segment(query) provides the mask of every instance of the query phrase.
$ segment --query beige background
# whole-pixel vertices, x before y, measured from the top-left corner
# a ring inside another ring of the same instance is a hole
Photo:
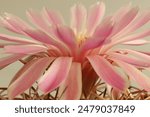
[[[83,3],[86,7],[99,0],[0,0],[0,13],[7,12],[14,14],[24,19],[25,20],[27,20],[25,16],[25,13],[26,9],[30,9],[31,8],[39,10],[42,9],[43,6],[45,6],[51,9],[55,9],[61,12],[65,18],[66,22],[69,22],[69,10],[72,5],[79,2],[79,3]],[[122,6],[123,6],[129,3],[130,1],[134,6],[138,5],[141,9],[149,9],[150,11],[150,0],[101,0],[105,2],[107,10],[106,11],[106,15],[108,15],[112,13]],[[17,71],[21,66],[22,65],[18,62],[15,63],[2,70],[0,70],[0,86],[7,86],[10,80]],[[0,28],[0,33],[10,34],[8,32],[2,28]],[[148,46],[145,48],[150,50],[150,47]],[[0,56],[1,57],[2,57],[2,53]]]

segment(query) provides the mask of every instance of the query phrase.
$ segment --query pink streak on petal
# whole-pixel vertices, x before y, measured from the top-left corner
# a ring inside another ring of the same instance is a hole
[[[147,52],[141,51],[137,51],[139,52],[147,55],[150,56],[150,51],[145,51]]]
[[[4,18],[0,16],[0,26],[4,27],[5,28],[10,31],[14,32],[15,33],[21,33],[19,32],[14,28],[16,27],[14,27],[7,22]]]
[[[103,52],[101,53],[103,53],[110,50],[112,47],[118,44],[121,44],[125,42],[136,40],[146,37],[150,36],[150,31],[148,28],[148,30],[134,34],[127,36],[126,36],[122,38],[117,38],[114,40],[112,40],[112,44],[111,42],[108,46],[104,46],[101,51]]]
[[[103,43],[107,37],[111,34],[113,28],[113,24],[111,20],[107,20],[103,22],[103,23],[98,26],[97,27],[94,33],[93,32],[93,36],[86,40],[86,41],[83,45],[83,50],[85,50],[86,52],[86,50],[95,48],[102,45],[100,44],[104,44]]]
[[[62,41],[61,39],[61,41],[57,39],[52,38],[50,34],[49,36],[48,33],[46,33],[40,30],[26,29],[24,31],[27,35],[36,40],[40,42],[44,42],[43,43],[55,46],[61,50],[64,54],[68,51],[69,51],[67,47]]]
[[[43,31],[49,32],[47,31],[49,31],[49,27],[47,23],[42,15],[42,14],[39,13],[33,10],[28,10],[26,13],[29,20],[39,29]]]
[[[50,37],[45,33],[39,30],[29,29],[25,29],[24,31],[27,35],[36,40],[40,42],[47,43],[48,44],[52,44],[52,40],[54,40],[50,38],[52,37]]]
[[[21,31],[25,28],[27,29],[32,27],[30,26],[21,19],[18,17],[8,13],[5,13],[4,19],[8,24],[9,22],[10,27],[11,25],[14,30],[15,28],[15,32],[22,34],[25,34]],[[9,27],[8,26],[8,28],[9,28]]]
[[[150,61],[150,55],[144,54],[144,53],[133,50],[127,49],[123,49],[119,51],[124,52],[125,52],[132,55],[133,56],[135,56],[146,61]]]
[[[150,41],[145,40],[143,39],[139,39],[141,40],[128,41],[121,44],[126,45],[138,46],[148,44],[150,43]]]
[[[6,46],[4,47],[4,51],[7,53],[13,53],[28,54],[32,54],[40,52],[43,52],[47,50],[49,48],[44,47],[46,46],[38,45],[20,45],[16,46],[10,45],[11,46]]]
[[[8,65],[24,57],[25,55],[20,54],[18,55],[10,55],[6,57],[0,58],[0,68],[6,67]]]
[[[43,14],[46,18],[48,20],[48,24],[49,23],[52,25],[60,25],[64,24],[63,17],[61,16],[62,15],[57,12],[50,10],[46,8],[43,9]]]
[[[150,21],[150,12],[148,11],[144,11],[146,12],[143,12],[137,16],[136,17],[132,22],[121,31],[120,30],[120,35],[125,36],[123,35],[127,35],[127,34],[137,30],[138,29],[148,22]]]
[[[57,29],[57,34],[60,39],[61,40],[70,47],[74,48],[75,46],[76,48],[76,44],[74,32],[68,27],[66,26],[58,26]]]
[[[39,82],[39,86],[40,90],[41,90],[45,93],[51,92],[52,91],[60,85],[68,76],[69,71],[71,66],[72,60],[72,58],[68,57],[60,57],[56,59],[52,64],[48,70],[41,78]]]
[[[130,57],[127,55],[125,55],[117,53],[109,53],[109,57],[112,59],[114,59],[126,62],[127,63],[131,64],[138,67],[150,67],[150,63],[149,60],[147,60],[143,61],[143,59],[139,59],[139,56],[138,58],[136,57]]]
[[[39,29],[44,33],[46,34],[41,34],[40,35],[41,38],[41,35],[44,36],[43,38],[47,37],[46,38],[48,37],[46,36],[49,36],[51,43],[52,41],[54,46],[55,45],[61,49],[61,50],[65,50],[66,48],[69,49],[61,42],[59,41],[61,40],[56,39],[51,30],[51,25],[50,27],[46,21],[45,20],[45,16],[44,18],[43,14],[41,14],[35,11],[31,10],[29,10],[28,12],[27,10],[27,15],[30,21]],[[40,40],[35,34],[34,37],[36,36],[36,39]],[[48,41],[47,39],[41,39],[41,41],[44,40]],[[26,33],[29,34],[29,31]],[[66,53],[65,51],[62,52]]]
[[[32,86],[32,85],[42,74],[46,68],[49,64],[49,58],[45,57],[46,58],[36,59],[35,59],[31,61],[26,64],[22,68],[16,75],[14,78],[14,80],[10,85],[8,88],[8,93],[9,99],[13,99],[16,96],[20,94]]]
[[[141,88],[143,88],[148,91],[150,91],[150,78],[143,74],[143,73],[133,66],[124,62],[123,62],[116,60],[115,60],[118,65],[122,68],[123,68],[125,72],[129,75],[129,77],[133,79],[137,82],[140,87],[141,85]]]
[[[46,28],[47,28],[47,25],[43,18],[41,14],[31,9],[30,11],[29,9],[26,13],[30,21],[34,23],[32,24],[34,24],[39,27]]]
[[[26,72],[32,64],[39,60],[39,59],[36,59],[35,58],[29,61],[28,63],[25,64],[24,66],[16,73],[16,75],[13,77],[13,79],[10,81],[9,86],[17,80],[18,78],[20,78],[20,76],[22,76],[22,74],[24,74],[24,72]],[[48,65],[50,65],[55,60],[55,57],[50,57],[49,59],[48,57],[44,57],[45,60],[47,59],[47,65],[45,66],[45,68],[42,69],[45,70],[48,67]],[[43,58],[42,58],[43,59]],[[46,61],[45,61],[46,62]]]
[[[113,18],[114,20],[118,21],[124,16],[125,16],[126,13],[130,11],[128,10],[131,10],[131,4],[130,3],[128,4],[127,5],[122,7],[118,10],[116,11],[118,12],[114,13]]]
[[[83,28],[84,28],[87,16],[87,12],[85,7],[84,6],[80,4],[77,4],[73,6],[71,10],[71,26],[74,30],[75,28],[76,33],[79,34],[82,30],[83,32]]]
[[[64,82],[65,83],[62,83],[59,89],[59,95],[62,97],[59,99],[72,100],[80,99],[82,90],[82,75],[81,64],[76,62],[73,62],[70,69],[69,74],[67,78]],[[62,96],[60,95],[63,94]]]
[[[139,33],[134,34],[127,36],[124,37],[119,40],[114,41],[113,44],[119,44],[124,42],[136,40],[141,39],[145,37],[150,36],[150,30],[145,30],[147,31],[143,31]]]
[[[124,29],[129,23],[130,25],[130,22],[132,22],[138,13],[139,10],[138,7],[134,7],[136,8],[133,8],[129,10],[127,11],[129,12],[124,13],[126,14],[122,13],[123,14],[125,14],[121,17],[117,16],[116,17],[117,19],[115,20],[117,20],[115,24],[116,24],[113,31],[113,34],[116,34],[115,37],[119,35],[120,31]]]
[[[105,11],[105,4],[102,2],[99,3],[98,1],[98,3],[94,5],[90,8],[89,13],[87,19],[87,33],[88,35],[92,34],[97,25],[100,23],[104,15]]]
[[[130,31],[134,31],[139,28],[145,24],[150,21],[150,12],[148,11],[144,11],[146,12],[141,12],[141,15],[138,17],[137,17],[135,21],[131,24],[129,32]]]
[[[0,38],[1,40],[13,42],[25,44],[40,44],[40,42],[35,41],[26,39],[24,38],[17,37],[13,36],[9,36],[4,34],[0,34]]]
[[[100,78],[101,78],[107,83],[113,87],[118,89],[119,90],[125,90],[125,89],[127,86],[126,81],[119,75],[108,61],[102,57],[101,57],[97,55],[95,56],[89,56],[88,59],[95,71],[98,75]]]
[[[94,37],[108,37],[110,34],[113,28],[113,26],[114,22],[110,19],[106,18],[101,24],[97,26],[93,34]]]
[[[27,11],[27,15],[30,21],[39,29],[40,29],[40,31],[44,33],[50,37],[52,39],[50,40],[57,41],[59,40],[55,38],[55,34],[54,36],[51,29],[53,29],[53,27],[48,25],[48,24],[45,20],[44,18],[46,17],[43,17],[43,15],[35,11],[31,10],[29,11]]]

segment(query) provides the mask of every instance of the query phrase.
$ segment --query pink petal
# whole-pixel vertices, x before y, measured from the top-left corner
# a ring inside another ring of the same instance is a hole
[[[26,90],[31,87],[34,82],[39,78],[47,67],[49,65],[50,61],[49,61],[50,59],[45,57],[45,58],[38,59],[34,59],[26,64],[22,68],[16,75],[13,80],[14,80],[10,85],[8,88],[8,93],[9,99],[13,99],[16,96],[22,93]]]
[[[128,49],[123,49],[119,51],[124,52],[132,55],[133,56],[137,57],[146,61],[150,61],[150,56],[141,52],[136,51]]]
[[[124,62],[123,62],[116,60],[115,60],[118,65],[122,68],[123,68],[125,72],[129,75],[129,77],[133,79],[137,82],[140,87],[141,85],[141,88],[143,88],[148,91],[150,91],[150,78],[143,74],[143,73],[133,66]]]
[[[27,14],[27,16],[32,23],[39,29],[43,31],[49,32],[47,31],[49,31],[49,27],[47,23],[42,15],[42,14],[39,13],[33,10],[28,10],[26,14]]]
[[[49,37],[50,42],[51,40],[52,45],[56,46],[57,47],[63,51],[63,53],[66,53],[67,55],[66,50],[69,50],[60,40],[55,38],[57,36],[53,35],[51,28],[51,26],[49,26],[45,20],[45,17],[41,14],[35,11],[31,10],[29,10],[28,12],[27,10],[27,15],[29,19],[37,28],[41,30],[40,34],[38,34],[38,36],[34,35],[35,33],[39,33],[39,30],[38,32],[34,32],[32,31],[33,34],[31,35],[32,34],[28,31],[29,30],[25,31],[28,35],[33,36],[38,40],[42,40],[40,41],[44,40],[46,42],[48,41],[47,37]],[[41,37],[38,37],[39,35]],[[40,39],[41,38],[43,39]],[[44,39],[45,38],[47,39]]]
[[[75,31],[79,34],[82,30],[83,32],[83,29],[85,25],[87,16],[87,12],[85,7],[83,5],[79,4],[75,5],[74,5],[71,10],[71,26],[74,30],[75,28]]]
[[[107,20],[105,21],[97,27],[94,33],[93,32],[93,36],[86,40],[84,44],[83,45],[83,50],[85,50],[86,52],[86,50],[95,48],[101,45],[102,43],[103,45],[103,43],[107,37],[111,34],[113,28],[113,24],[111,20]]]
[[[108,37],[110,34],[113,28],[113,26],[114,22],[110,19],[106,18],[105,19],[101,24],[97,26],[93,34],[94,37]]]
[[[51,25],[60,25],[64,24],[63,18],[62,18],[61,14],[60,14],[57,12],[50,10],[46,8],[44,8],[43,11],[43,13],[46,18]]]
[[[114,41],[113,44],[118,44],[130,41],[141,39],[145,37],[150,36],[150,30],[145,30],[147,31],[143,31],[139,33],[134,34],[127,36],[124,37],[119,40]]]
[[[66,49],[68,52],[69,50],[66,45],[62,42],[62,39],[61,41],[55,38],[57,36],[53,37],[55,36],[51,37],[51,35],[49,35],[46,33],[42,31],[37,29],[38,30],[29,29],[25,29],[24,31],[27,35],[36,40],[40,42],[41,42],[55,46],[60,49],[63,53],[66,53]]]
[[[150,36],[150,30],[149,29],[147,30],[146,31],[135,34],[134,34],[127,36],[126,36],[122,38],[116,38],[116,39],[111,42],[113,43],[111,43],[107,46],[104,47],[103,50],[100,51],[103,52],[103,53],[109,50],[114,46],[118,44],[120,44],[130,41],[141,39],[145,37]]]
[[[88,35],[92,34],[97,25],[100,23],[104,15],[105,11],[105,4],[102,2],[99,3],[98,1],[98,3],[94,5],[90,8],[87,20],[87,33]]]
[[[39,44],[39,42],[31,40],[30,40],[23,38],[18,37],[10,36],[4,34],[0,34],[0,40],[8,41],[13,42],[25,44]]]
[[[148,44],[150,43],[149,41],[142,39],[139,40],[129,41],[122,43],[124,45],[133,45],[134,46],[135,45],[136,46]]]
[[[26,55],[20,54],[18,55],[10,55],[6,57],[0,58],[0,68],[6,67],[8,65],[24,57]]]
[[[5,46],[12,45],[19,45],[21,44],[9,43],[0,43],[0,48],[4,48]]]
[[[52,91],[60,85],[68,76],[69,71],[71,66],[72,60],[72,58],[68,57],[60,57],[56,59],[52,64],[48,70],[41,78],[39,82],[39,88],[45,93],[51,92]]]
[[[47,51],[45,50],[49,49],[44,46],[40,45],[33,45],[29,44],[31,45],[21,45],[15,46],[17,45],[13,46],[14,45],[6,46],[4,47],[4,51],[8,53],[14,53],[27,54],[31,54],[41,52]]]
[[[30,37],[40,42],[47,43],[48,44],[52,44],[52,40],[54,39],[50,39],[52,38],[45,33],[39,30],[29,29],[24,29],[24,32]]]
[[[28,12],[27,10],[27,15],[30,21],[39,29],[41,29],[36,32],[39,33],[39,32],[41,33],[37,35],[40,35],[41,38],[41,35],[47,38],[48,35],[50,39],[50,40],[57,41],[59,40],[55,38],[55,35],[53,35],[52,31],[54,27],[53,26],[49,26],[45,20],[45,16],[44,18],[43,15],[35,11],[31,10],[29,10]],[[28,33],[27,34],[31,36],[30,30],[29,32],[28,28],[27,31],[24,31]],[[32,36],[34,35],[35,38],[34,32],[33,30],[32,33],[34,33],[33,35]],[[36,36],[36,40],[38,37],[39,36]],[[42,38],[41,41],[43,40]],[[40,40],[39,38],[38,40]],[[45,38],[44,40],[46,40]]]
[[[65,100],[63,99],[69,100],[80,99],[82,90],[82,75],[81,64],[79,63],[73,62],[70,69],[68,77],[62,84],[59,89],[59,93],[61,97],[60,99],[61,99]]]
[[[109,52],[109,57],[112,59],[123,61],[127,63],[131,64],[138,67],[150,67],[150,63],[149,60],[147,60],[143,61],[143,59],[139,59],[139,56],[138,58],[136,57],[130,57],[127,55],[125,55],[117,53],[112,53],[110,54]]]
[[[150,52],[138,51],[139,52],[147,55],[150,56]]]
[[[125,90],[127,87],[126,81],[118,74],[110,63],[105,59],[104,58],[97,55],[95,56],[89,56],[88,59],[91,64],[93,68],[100,78],[101,78],[107,83],[113,87],[119,90]]]
[[[150,21],[150,12],[148,11],[144,11],[146,12],[142,12],[139,17],[137,17],[135,21],[132,23],[129,31],[134,31],[139,28],[145,24]]]
[[[9,30],[10,31],[17,33],[21,33],[19,32],[14,28],[16,27],[14,27],[5,20],[3,16],[2,18],[0,15],[0,26],[2,26]]]
[[[136,16],[139,10],[138,7],[134,7],[136,8],[133,8],[127,11],[124,11],[127,13],[121,13],[123,14],[120,18],[119,16],[115,16],[116,18],[116,23],[114,24],[116,24],[113,31],[113,34],[116,34],[115,37],[119,35],[120,33],[119,32],[125,28],[131,21],[132,23],[132,19],[133,21]]]
[[[137,30],[137,29],[141,27],[145,24],[150,21],[150,12],[148,11],[144,11],[146,12],[143,12],[136,17],[132,22],[121,31],[120,30],[120,35],[122,35],[122,36]]]
[[[126,13],[130,11],[128,10],[131,10],[131,4],[130,3],[128,4],[127,5],[122,7],[118,10],[117,11],[115,14],[114,12],[113,19],[118,22],[119,20],[120,22],[120,19],[124,16],[125,16]]]
[[[27,29],[28,28],[32,28],[30,26],[18,17],[8,13],[3,14],[5,15],[3,21],[2,19],[2,24],[3,22],[4,26],[6,26],[6,28],[10,29],[12,31],[22,34],[25,34],[21,31],[25,28]]]
[[[57,34],[58,38],[70,47],[74,48],[75,46],[76,48],[76,44],[74,32],[68,27],[66,26],[58,26],[57,29]]]

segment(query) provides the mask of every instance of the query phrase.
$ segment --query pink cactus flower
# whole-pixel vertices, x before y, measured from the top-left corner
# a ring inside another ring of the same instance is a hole
[[[141,72],[141,70],[149,70],[150,64],[150,53],[131,49],[124,47],[135,46],[139,46],[149,44],[149,41],[143,38],[150,36],[150,29],[138,32],[137,30],[150,21],[150,12],[148,11],[139,12],[139,8],[128,5],[123,7],[114,14],[110,16],[104,17],[105,11],[105,4],[102,2],[98,2],[90,7],[88,10],[81,4],[74,5],[71,9],[71,20],[70,26],[66,25],[61,15],[57,12],[44,8],[40,13],[33,10],[27,10],[27,17],[36,27],[31,26],[16,16],[6,13],[0,18],[0,25],[12,32],[18,34],[18,36],[9,36],[9,35],[0,33],[0,40],[4,40],[0,44],[0,48],[7,56],[0,59],[0,68],[2,69],[16,61],[20,61],[24,63],[23,67],[19,70],[10,83],[8,87],[8,97],[11,99],[22,93],[32,86],[36,82],[38,82],[39,89],[44,93],[49,93],[59,87],[59,95],[64,91],[64,92],[60,99],[80,99],[82,93],[88,94],[91,86],[94,83],[99,79],[102,79],[109,86],[118,91],[124,91],[128,88],[130,80],[134,80],[137,85],[146,91],[150,91],[150,78]],[[117,45],[130,45],[128,46],[123,46],[123,48],[117,47]],[[126,75],[121,74],[117,69],[122,70]],[[19,37],[20,34],[27,38]]]

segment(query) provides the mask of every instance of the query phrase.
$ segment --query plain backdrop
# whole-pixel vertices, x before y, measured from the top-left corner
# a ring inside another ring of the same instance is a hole
[[[27,9],[35,9],[40,11],[44,6],[50,9],[52,9],[60,11],[63,15],[65,19],[66,22],[69,22],[70,12],[70,7],[77,3],[81,3],[85,5],[87,7],[96,2],[100,0],[98,0],[0,0],[0,13],[1,15],[5,12],[11,13],[20,17],[24,20],[27,21],[27,17],[26,19],[25,13]],[[107,15],[111,14],[117,10],[122,6],[132,3],[133,6],[139,6],[142,10],[145,9],[149,9],[150,11],[150,0],[101,0],[101,1],[105,2],[106,6],[106,15]],[[0,70],[0,87],[4,86],[8,86],[9,82],[14,75],[21,66],[22,65],[18,62],[15,63],[2,70]],[[12,34],[2,28],[0,28],[0,33],[11,34]],[[146,48],[141,48],[143,49],[150,50],[150,47],[148,46],[144,47]],[[0,54],[0,58],[1,57],[4,55]]]

